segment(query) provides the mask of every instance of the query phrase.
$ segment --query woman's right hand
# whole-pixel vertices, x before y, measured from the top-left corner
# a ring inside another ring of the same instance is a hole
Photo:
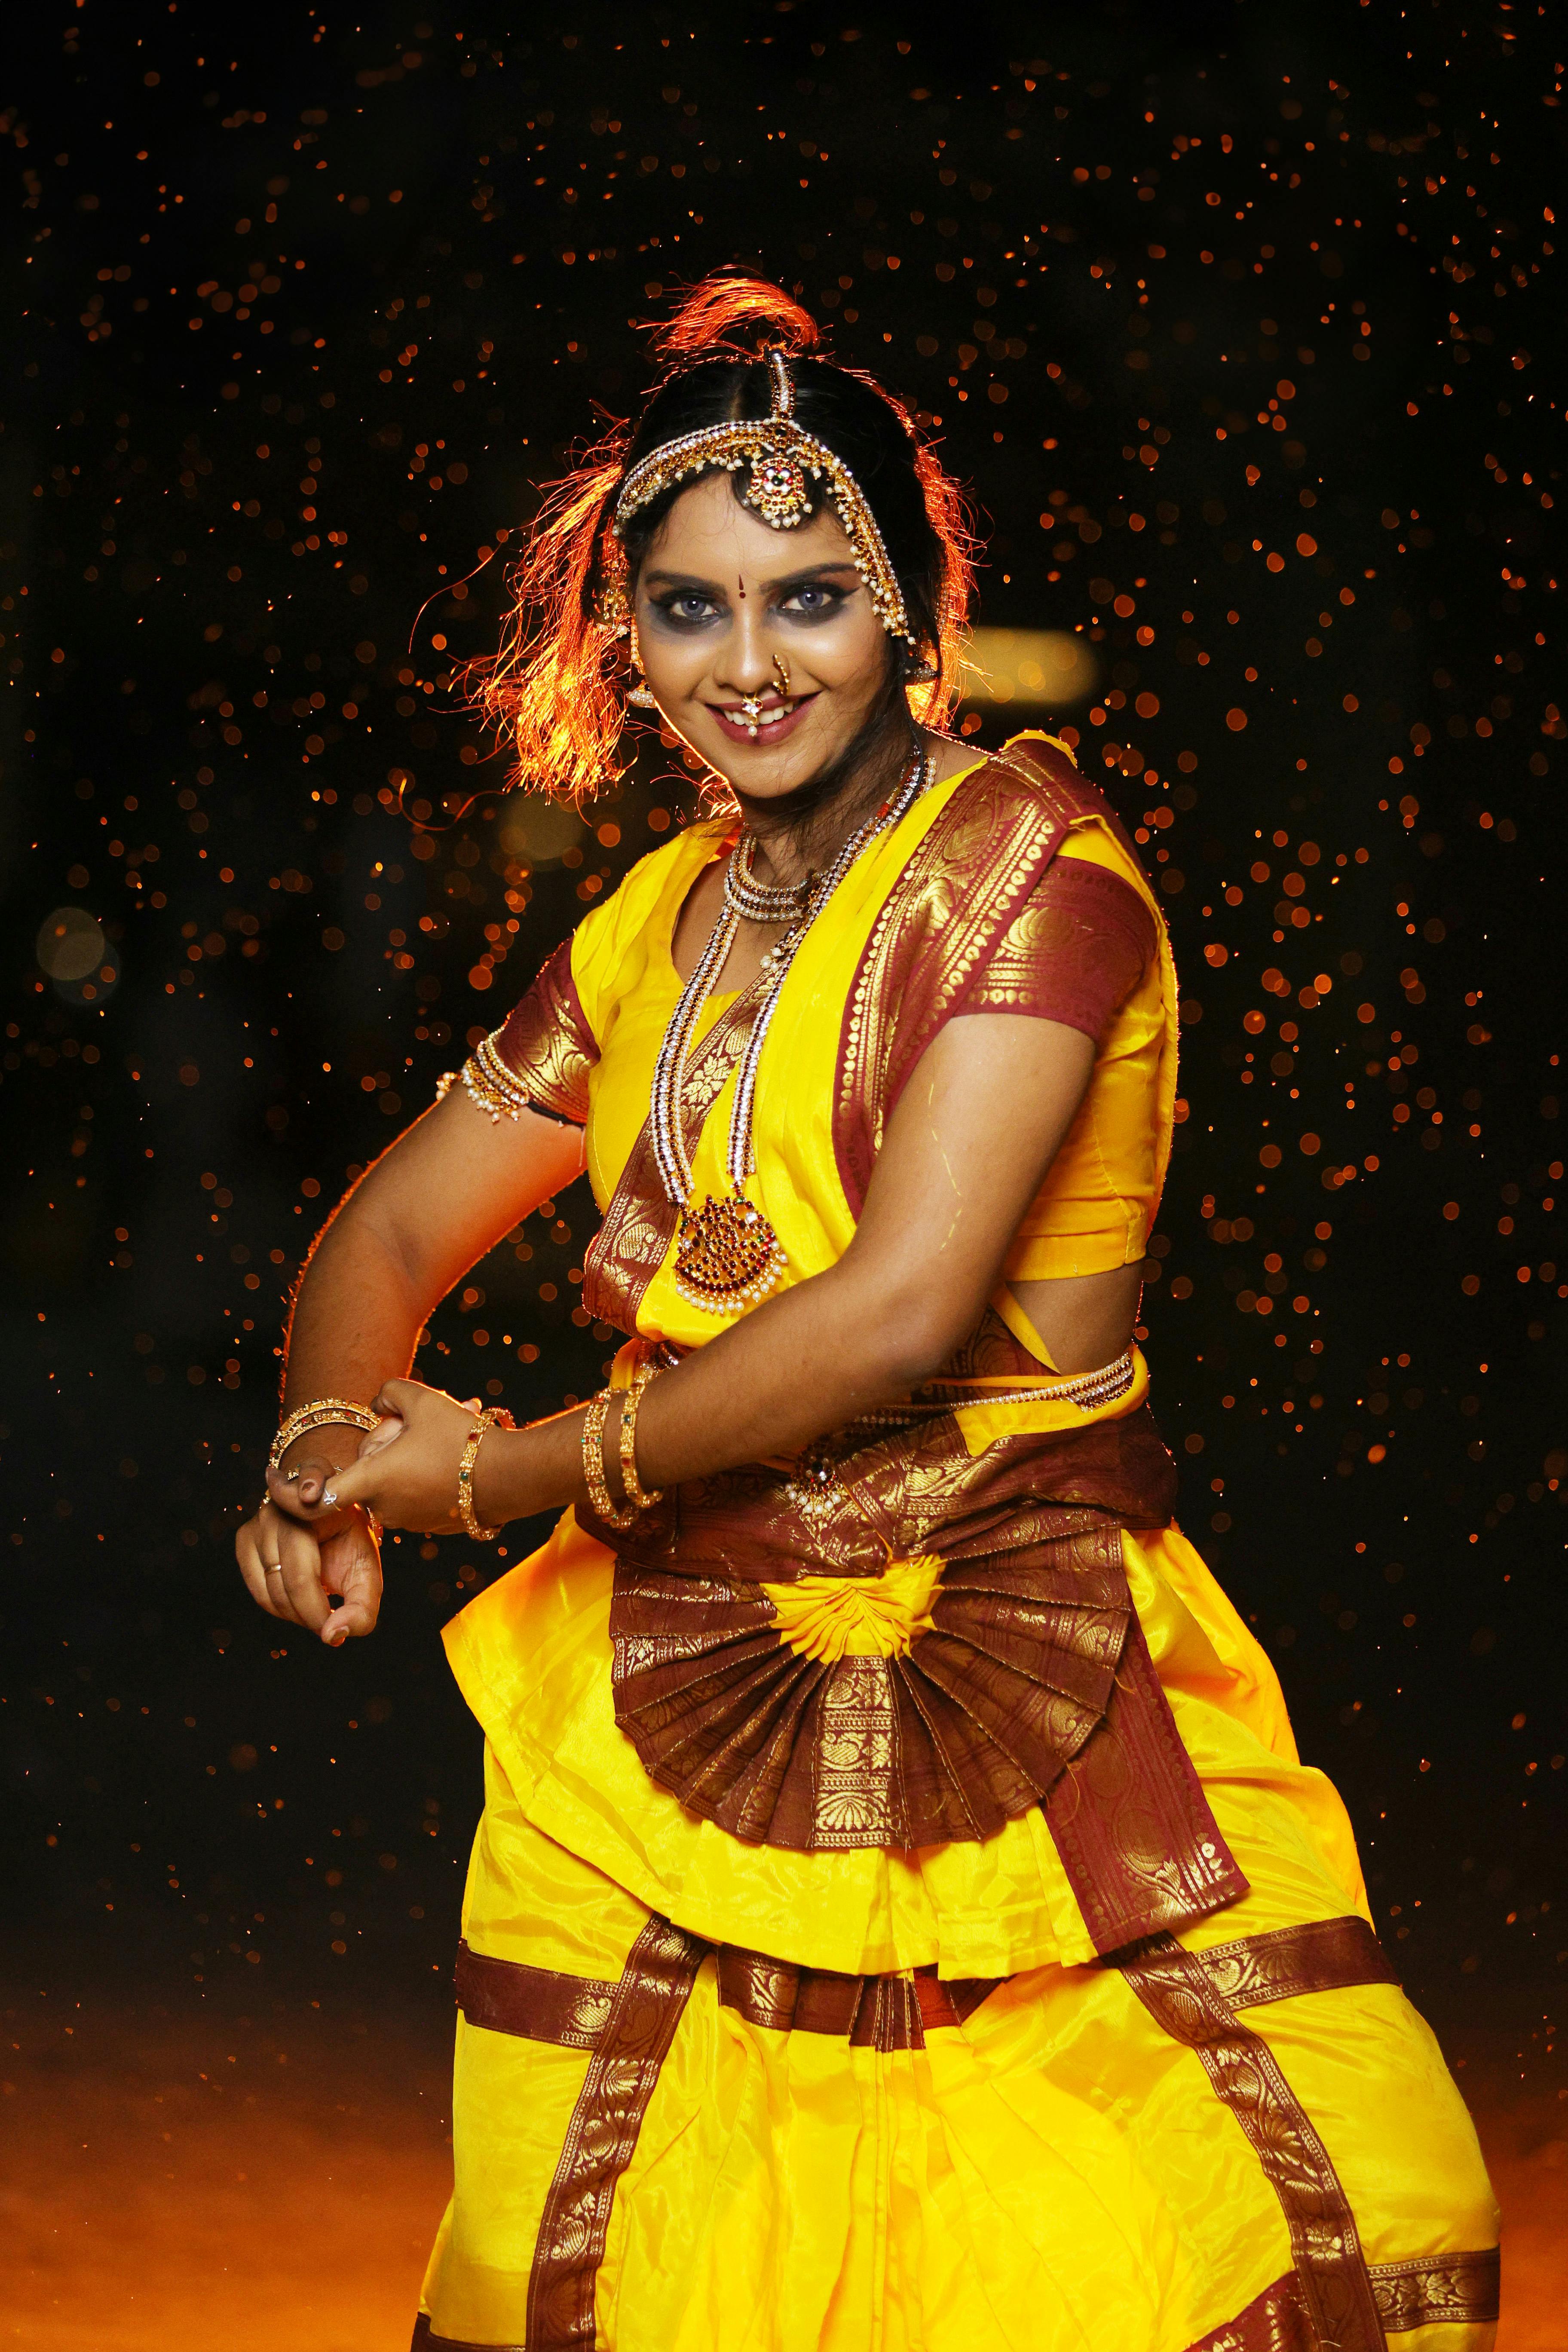
[[[267,1613],[316,1633],[329,1646],[337,1647],[352,1636],[363,1636],[374,1631],[379,1613],[384,1580],[377,1538],[367,1515],[359,1511],[345,1512],[327,1531],[300,1524],[268,1499],[238,1530],[235,1546],[241,1573],[251,1596]]]

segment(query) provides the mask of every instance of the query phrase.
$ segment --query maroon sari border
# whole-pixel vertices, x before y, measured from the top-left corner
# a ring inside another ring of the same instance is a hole
[[[1500,2312],[1500,2247],[1413,2257],[1405,2261],[1370,2266],[1370,2278],[1384,2331],[1395,2335],[1430,2325],[1482,2325],[1498,2321]]]
[[[1235,2317],[1205,2334],[1187,2347],[1187,2352],[1319,2352],[1319,2347],[1310,2333],[1296,2276],[1292,2271],[1268,2286]]]
[[[573,939],[567,939],[552,953],[493,1037],[497,1052],[542,1110],[582,1127],[588,1118],[588,1075],[600,1055],[583,1006],[572,965]]]
[[[1369,2266],[1368,2274],[1382,2328],[1390,2336],[1432,2325],[1489,2325],[1499,2320],[1500,2305],[1500,2252],[1495,2248],[1414,2257],[1402,2262]],[[1320,2352],[1321,2340],[1310,2329],[1298,2279],[1294,2271],[1271,2284],[1241,2312],[1187,2347],[1187,2352]]]
[[[1403,2262],[1370,2266],[1368,2273],[1384,2331],[1391,2336],[1434,2325],[1489,2325],[1498,2321],[1500,2305],[1500,2253],[1493,2248],[1410,2258]],[[1270,2284],[1239,2314],[1190,2344],[1186,2352],[1320,2352],[1311,2338],[1295,2272]],[[525,2352],[521,2345],[475,2342],[437,2335],[427,2315],[417,2315],[409,2352]]]
[[[542,2213],[528,2287],[524,2333],[528,2352],[591,2352],[595,2340],[595,2294],[616,2189],[632,2158],[647,2113],[707,1948],[696,1937],[654,1915],[633,1944],[594,2049]]]
[[[475,1952],[466,1940],[459,1943],[455,1971],[456,2001],[469,2025],[563,2047],[596,2049],[616,2000],[616,1982],[545,1969]]]
[[[1132,856],[1123,827],[1104,798],[1062,751],[1041,740],[1013,744],[963,778],[916,847],[879,910],[849,988],[841,1022],[833,1115],[833,1144],[839,1180],[853,1215],[859,1215],[887,1118],[921,1053],[981,981],[1000,941],[1053,862],[1074,818],[1092,814],[1103,818]],[[912,922],[919,932],[921,908],[934,895],[942,899],[939,950],[930,939],[900,940],[900,929]],[[923,943],[931,963],[917,989],[911,958]],[[961,872],[962,887],[954,903],[949,887]]]
[[[1377,1983],[1397,1986],[1400,1981],[1372,1927],[1357,1914],[1268,1932],[1205,1949],[1196,1955],[1217,1991],[1235,2011],[1320,1990]]]
[[[882,2051],[921,2046],[927,2031],[960,2027],[1006,1979],[942,1979],[933,1964],[879,1976],[812,1969],[742,1947],[704,1947],[716,1954],[718,2001],[764,2030],[834,2035]],[[1340,1988],[1397,1981],[1374,1933],[1357,1915],[1274,1931],[1188,1956],[1233,2010]],[[459,1945],[455,1977],[456,2000],[468,2024],[558,2046],[597,2051],[602,2045],[619,1981],[557,1972],[476,1952],[465,1941]]]
[[[1384,2328],[1352,2209],[1328,2152],[1268,2043],[1238,2020],[1195,1954],[1187,1953],[1170,1935],[1152,1937],[1120,1964],[1130,1987],[1163,2030],[1198,2058],[1215,2093],[1242,2129],[1277,2196],[1289,2234],[1297,2284],[1308,2323],[1306,2344],[1334,2347],[1334,2352],[1384,2352]]]
[[[1109,1706],[1078,1756],[1070,1759],[1042,1801],[1046,1822],[1097,1953],[1107,1958],[1145,1937],[1185,1927],[1248,1894],[1248,1882],[1229,1853],[1172,1714],[1135,1611],[1131,1615]]]

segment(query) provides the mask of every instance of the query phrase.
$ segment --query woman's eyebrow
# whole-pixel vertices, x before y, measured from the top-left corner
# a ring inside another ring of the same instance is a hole
[[[786,594],[801,587],[816,582],[847,574],[858,576],[857,568],[848,558],[842,560],[828,560],[808,566],[790,574],[766,581],[763,584],[769,593]]]
[[[695,575],[656,570],[643,575],[649,587],[656,584],[700,593],[718,598],[725,593],[719,583]]]

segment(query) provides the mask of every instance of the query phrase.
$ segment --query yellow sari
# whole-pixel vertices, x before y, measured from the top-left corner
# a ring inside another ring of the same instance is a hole
[[[816,1496],[782,1470],[739,1473],[616,1546],[574,1516],[447,1628],[453,1670],[486,1735],[486,1802],[465,1893],[454,2113],[456,2185],[423,2291],[416,2346],[660,2352],[1485,2352],[1496,2334],[1496,2215],[1468,2119],[1434,2043],[1376,1946],[1347,1816],[1326,1778],[1300,1762],[1269,1662],[1169,1516],[1141,1354],[1121,1393],[1084,1405],[1055,1394],[1038,1342],[1005,1284],[920,1428],[861,1433]],[[1040,1008],[1040,957],[1097,953],[1093,899],[1050,884],[1069,859],[1099,870],[1152,946],[1102,1031],[1090,1094],[1007,1263],[1013,1279],[1141,1259],[1164,1172],[1174,1087],[1174,980],[1159,911],[1121,832],[1058,747],[1037,737],[931,791],[852,869],[791,968],[761,1066],[752,1189],[803,1281],[843,1254],[900,1073],[955,1009]],[[500,1049],[542,1107],[586,1120],[588,1169],[605,1223],[589,1262],[584,1300],[630,1333],[616,1379],[650,1346],[701,1346],[719,1326],[672,1282],[673,1228],[648,1170],[645,1129],[652,1065],[680,989],[669,949],[680,906],[727,836],[709,824],[656,851],[586,922],[500,1034]],[[719,1191],[742,1008],[723,998],[708,1005],[686,1107],[697,1197]]]

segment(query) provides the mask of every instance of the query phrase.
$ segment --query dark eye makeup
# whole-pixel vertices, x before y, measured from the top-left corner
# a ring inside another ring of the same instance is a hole
[[[784,583],[774,609],[793,619],[808,623],[825,621],[836,614],[858,584],[847,585],[830,580],[809,578]],[[674,585],[656,593],[650,599],[652,611],[670,628],[683,632],[699,630],[723,615],[726,608],[704,587]]]

